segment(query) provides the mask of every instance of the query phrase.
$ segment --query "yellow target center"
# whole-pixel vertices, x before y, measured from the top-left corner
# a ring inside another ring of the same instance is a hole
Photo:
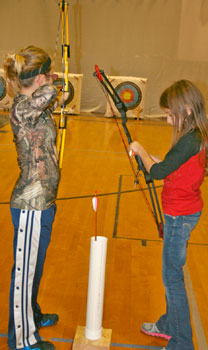
[[[127,91],[125,92],[124,92],[123,96],[125,100],[130,100],[131,98],[131,93]]]

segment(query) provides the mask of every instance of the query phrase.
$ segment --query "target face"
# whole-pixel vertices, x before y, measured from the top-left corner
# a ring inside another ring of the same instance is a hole
[[[0,100],[2,100],[6,95],[6,83],[3,77],[1,75],[0,78]]]
[[[73,100],[74,96],[74,88],[70,81],[68,81],[68,88],[69,96],[65,102],[64,105],[65,106],[71,102]],[[63,79],[61,78],[59,78],[52,83],[57,87],[57,88],[59,92],[62,88],[63,90]]]
[[[115,89],[117,93],[120,98],[124,103],[129,110],[136,108],[140,103],[142,99],[142,93],[140,88],[135,83],[126,81],[128,82],[123,82],[119,84],[115,87]]]

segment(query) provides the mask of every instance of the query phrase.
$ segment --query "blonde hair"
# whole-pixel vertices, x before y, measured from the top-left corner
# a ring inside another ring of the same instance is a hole
[[[27,87],[31,86],[34,80],[36,75],[42,73],[41,69],[45,64],[44,74],[50,72],[50,58],[47,52],[39,48],[32,46],[27,47],[27,48],[20,50],[17,54],[7,55],[4,62],[4,69],[6,77],[8,92],[10,95],[14,96],[20,91],[21,87]],[[49,63],[49,68],[48,66],[47,63]]]

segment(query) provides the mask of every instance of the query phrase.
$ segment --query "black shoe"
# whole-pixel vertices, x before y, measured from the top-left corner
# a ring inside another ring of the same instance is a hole
[[[45,341],[40,341],[32,345],[28,346],[26,346],[20,349],[10,348],[12,350],[55,350],[55,346],[51,342]]]
[[[38,328],[50,326],[54,325],[58,322],[59,318],[60,317],[56,314],[42,314],[41,317],[41,319],[39,323],[38,324]]]
[[[29,349],[38,350],[55,350],[55,348],[54,344],[50,343],[52,342],[44,341],[40,341],[36,343],[35,344],[30,346]],[[27,350],[27,347],[26,348]]]

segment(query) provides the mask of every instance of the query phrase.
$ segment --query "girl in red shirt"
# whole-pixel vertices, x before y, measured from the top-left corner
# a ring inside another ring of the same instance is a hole
[[[164,227],[164,236],[162,262],[162,271],[163,281],[166,292],[166,313],[160,317],[156,323],[144,323],[142,326],[142,331],[149,335],[161,337],[168,340],[168,345],[162,350],[194,350],[188,301],[184,281],[183,267],[186,261],[187,247],[187,241],[189,240],[191,231],[195,228],[199,220],[203,206],[203,202],[201,196],[200,187],[207,169],[207,148],[208,131],[204,100],[199,90],[192,82],[186,80],[182,80],[173,84],[163,92],[160,98],[160,106],[167,114],[167,123],[173,126],[173,131],[172,142],[170,150],[166,155],[163,161],[158,160],[147,152],[140,143],[135,141],[130,146],[131,150],[140,157],[145,167],[154,179],[164,179],[164,185],[162,193],[162,204],[165,222]]]

